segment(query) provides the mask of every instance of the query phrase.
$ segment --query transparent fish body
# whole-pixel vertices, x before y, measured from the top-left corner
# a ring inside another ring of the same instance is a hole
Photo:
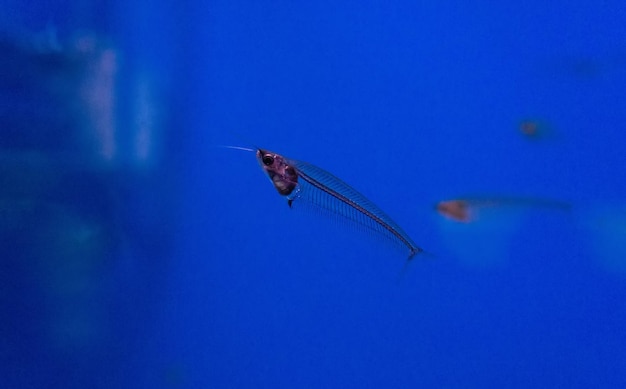
[[[422,251],[404,231],[401,227],[379,208],[364,196],[338,178],[323,169],[306,162],[286,158],[280,155],[270,151],[258,149],[256,155],[262,168],[268,176],[279,193],[287,198],[290,207],[295,202],[305,202],[330,211],[387,238],[394,243],[407,249],[409,254],[409,258]]]

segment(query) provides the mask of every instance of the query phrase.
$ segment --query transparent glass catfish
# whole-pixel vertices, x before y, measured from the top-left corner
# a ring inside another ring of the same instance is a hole
[[[234,147],[235,148],[256,152],[258,162],[280,195],[285,197],[290,208],[296,202],[306,202],[315,206],[328,210],[381,235],[400,246],[408,250],[409,259],[418,253],[423,252],[404,231],[401,227],[379,208],[361,194],[338,178],[322,169],[306,162],[290,159],[274,152],[258,148],[256,150]]]

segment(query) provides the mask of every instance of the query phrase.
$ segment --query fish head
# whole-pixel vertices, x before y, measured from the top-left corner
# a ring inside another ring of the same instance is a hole
[[[449,200],[439,202],[436,206],[436,210],[442,215],[448,218],[458,222],[464,222],[466,223],[471,221],[472,217],[469,205],[466,201],[462,200]]]
[[[256,154],[257,159],[262,169],[266,174],[280,195],[286,196],[292,193],[298,184],[298,174],[296,168],[290,162],[288,159],[276,153],[267,150],[257,149]]]

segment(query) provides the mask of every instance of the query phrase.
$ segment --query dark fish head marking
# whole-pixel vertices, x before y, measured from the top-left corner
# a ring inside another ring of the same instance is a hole
[[[268,176],[276,189],[280,194],[285,196],[291,194],[298,185],[298,175],[296,169],[291,165],[287,159],[280,155],[266,150],[258,149],[256,155],[260,165],[263,170]]]

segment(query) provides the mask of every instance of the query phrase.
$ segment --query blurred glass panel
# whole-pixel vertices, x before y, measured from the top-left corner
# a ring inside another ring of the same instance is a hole
[[[0,387],[117,387],[133,385],[127,373],[154,316],[172,254],[176,191],[172,152],[166,148],[165,130],[169,123],[163,65],[151,62],[145,50],[132,50],[134,42],[119,39],[130,25],[126,18],[137,17],[132,8],[121,19],[113,3],[103,2],[56,4],[57,8],[40,5],[28,10],[11,2],[16,18],[10,22],[1,17],[0,44],[0,249],[2,261],[0,272]]]

